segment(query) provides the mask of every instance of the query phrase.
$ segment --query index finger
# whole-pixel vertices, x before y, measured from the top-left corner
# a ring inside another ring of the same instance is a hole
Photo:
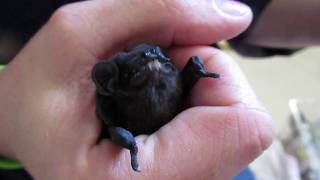
[[[184,1],[180,0],[171,1],[157,0],[152,1],[138,0],[134,1],[122,0],[113,0],[109,1],[99,0],[92,1],[86,1],[65,6],[56,11],[48,24],[49,25],[57,23],[61,25],[67,36],[77,39],[81,39],[81,44],[87,48],[94,56],[101,58],[111,51],[116,51],[120,49],[131,47],[138,43],[144,42],[146,43],[155,42],[160,45],[166,47],[172,44],[209,44],[218,40],[231,38],[244,31],[251,21],[252,15],[250,8],[239,2],[226,0],[227,3],[219,3],[213,0],[203,0],[195,2],[191,0]]]

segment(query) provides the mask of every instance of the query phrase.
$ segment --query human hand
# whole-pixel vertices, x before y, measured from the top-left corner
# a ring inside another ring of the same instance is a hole
[[[270,117],[259,103],[245,79],[233,61],[220,51],[207,46],[208,44],[237,35],[247,27],[251,19],[251,12],[244,5],[237,11],[232,11],[239,3],[227,1],[227,5],[216,6],[224,1],[201,1],[183,0],[167,1],[160,0],[148,1],[136,1],[124,0],[112,1],[94,0],[69,5],[58,10],[47,23],[26,46],[0,75],[1,120],[0,153],[19,159],[36,179],[217,179],[228,179],[255,158],[270,144],[272,137],[272,130]],[[131,170],[129,153],[106,140],[97,143],[101,128],[100,121],[96,118],[94,105],[95,87],[91,79],[91,69],[100,60],[110,56],[116,52],[142,42],[156,44],[169,48],[169,54],[180,68],[191,55],[197,55],[203,58],[209,71],[219,72],[222,76],[220,80],[201,79],[194,88],[191,98],[191,105],[196,107],[184,111],[157,132],[149,136],[140,136],[136,138],[139,146],[139,158],[142,173],[137,173]],[[220,7],[224,7],[224,13]]]

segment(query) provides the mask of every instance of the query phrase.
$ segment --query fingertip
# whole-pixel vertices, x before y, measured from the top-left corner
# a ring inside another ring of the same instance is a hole
[[[244,19],[252,17],[252,11],[250,7],[243,3],[238,1],[232,0],[215,0],[213,6],[215,10],[220,14],[229,18],[238,19]]]
[[[237,36],[248,28],[252,21],[253,15],[251,8],[245,4],[238,1],[232,0],[216,0],[218,1],[214,1],[213,7],[215,11],[217,14],[216,19],[217,17],[217,22],[221,22],[219,23],[220,31],[220,35],[222,38],[218,40],[226,39],[230,39]]]

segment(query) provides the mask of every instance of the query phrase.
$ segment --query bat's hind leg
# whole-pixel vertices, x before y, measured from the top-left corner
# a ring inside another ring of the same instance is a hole
[[[138,149],[136,142],[132,133],[123,128],[119,127],[109,127],[108,129],[110,137],[111,137],[111,141],[118,145],[122,147],[130,150],[131,160],[131,165],[133,169],[134,170],[139,172],[140,171],[137,157]]]

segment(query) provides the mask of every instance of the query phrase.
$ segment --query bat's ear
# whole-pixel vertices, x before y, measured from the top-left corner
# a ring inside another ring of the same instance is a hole
[[[101,94],[102,95],[110,96],[114,93],[116,89],[115,89],[118,82],[118,77],[119,71],[117,66],[114,61],[105,61],[97,64],[93,67],[92,74],[92,78],[95,84],[97,89],[97,93]]]

